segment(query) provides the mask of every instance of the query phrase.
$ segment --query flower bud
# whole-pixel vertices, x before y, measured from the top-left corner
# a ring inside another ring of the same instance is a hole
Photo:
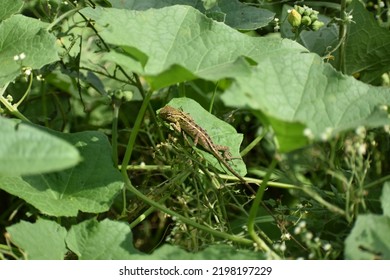
[[[292,9],[288,16],[288,21],[293,27],[297,27],[300,26],[302,17],[295,9]]]
[[[305,9],[303,7],[296,5],[295,4],[294,8],[298,13],[302,15],[304,13]]]
[[[317,14],[314,13],[310,15],[310,18],[313,23],[315,21],[319,19],[318,18]]]
[[[304,9],[304,11],[302,15],[306,16],[310,16],[310,13],[311,15],[313,10],[312,9],[307,7],[308,8]]]
[[[307,25],[305,26],[309,26],[312,22],[311,18],[308,16],[303,16],[302,19],[302,24]]]
[[[323,26],[324,26],[324,22],[322,22],[318,20],[317,20],[313,22],[311,26],[311,28],[313,31],[317,31],[318,30]]]

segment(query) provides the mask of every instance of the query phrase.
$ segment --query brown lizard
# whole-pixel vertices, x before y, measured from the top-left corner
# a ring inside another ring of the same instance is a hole
[[[179,133],[183,131],[193,139],[195,147],[199,143],[205,150],[213,154],[214,157],[221,163],[235,176],[243,183],[254,193],[254,191],[242,176],[236,171],[235,171],[227,161],[232,159],[229,149],[229,147],[215,144],[211,138],[205,130],[194,121],[192,117],[184,112],[170,106],[166,105],[158,113],[161,118],[169,122],[175,130]]]

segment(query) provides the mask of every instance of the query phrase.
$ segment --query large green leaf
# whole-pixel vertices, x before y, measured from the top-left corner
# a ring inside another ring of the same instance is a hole
[[[163,8],[168,6],[179,5],[186,5],[195,7],[198,9],[204,9],[202,2],[202,0],[158,0],[160,1],[152,0],[129,0],[125,1],[121,0],[110,0],[111,3],[113,8],[127,9],[132,10],[138,10],[140,11],[150,9],[152,8],[157,9]]]
[[[14,225],[7,227],[7,231],[9,234],[12,242],[20,248],[24,252],[27,259],[34,260],[62,260],[64,257],[67,250],[65,243],[65,239],[67,232],[65,228],[52,221],[49,221],[40,219],[35,224],[23,221]]]
[[[187,252],[181,248],[169,245],[165,245],[155,250],[152,254],[146,255],[134,248],[132,234],[130,228],[126,223],[106,219],[102,221],[88,220],[76,225],[73,225],[67,234],[67,230],[53,221],[39,220],[34,224],[23,221],[6,229],[9,234],[12,242],[20,248],[26,255],[26,259],[43,260],[54,260],[63,259],[67,251],[67,247],[78,256],[79,260],[124,260],[128,259],[137,260],[212,260],[252,260],[265,259],[264,254],[247,250],[237,250],[236,248],[226,245],[214,245],[196,253]]]
[[[23,6],[24,3],[23,0],[2,0],[1,2],[0,17],[0,21],[5,19],[14,14],[20,11]]]
[[[381,199],[381,203],[384,215],[390,218],[390,182],[386,182],[384,185],[382,192]]]
[[[377,259],[390,260],[390,241],[389,237],[390,227],[389,206],[390,192],[390,183],[386,182],[383,187],[381,201],[384,215],[375,215],[373,214],[359,215],[351,232],[345,241],[345,259]]]
[[[380,27],[372,14],[368,12],[360,1],[354,0],[349,8],[352,12],[354,22],[349,25],[346,41],[346,56],[345,60],[346,64],[346,74],[360,73],[360,78],[361,80],[369,83],[377,79],[385,72],[390,70],[390,31]]]
[[[105,135],[98,132],[84,132],[72,134],[63,134],[62,138],[75,145],[84,159],[81,163],[74,167],[63,171],[41,175],[17,177],[0,177],[0,188],[10,193],[23,199],[37,208],[42,212],[49,215],[60,216],[76,216],[79,211],[95,213],[103,212],[108,210],[114,197],[115,197],[123,185],[119,171],[113,165],[111,154],[111,148]]]
[[[189,5],[210,16],[219,15],[222,21],[233,28],[243,30],[254,30],[266,26],[272,21],[275,14],[268,10],[242,3],[237,0],[219,0],[216,6],[206,12],[204,8],[203,1],[199,0],[162,0],[158,1],[152,0],[130,0],[126,1],[118,0],[111,0],[112,6],[115,8],[124,8],[134,10],[144,10],[152,8],[161,8],[174,5]]]
[[[389,239],[390,225],[390,218],[387,216],[381,216],[370,214],[358,216],[351,234],[347,238],[345,242],[345,259],[370,259],[372,260],[377,259],[390,260],[390,243]]]
[[[47,23],[20,15],[14,15],[0,23],[0,59],[1,63],[0,74],[0,87],[4,86],[5,84],[14,80],[21,72],[21,67],[29,67],[33,69],[38,69],[45,65],[55,61],[59,59],[55,45],[56,37],[46,31]],[[23,53],[24,53],[26,59],[15,61],[13,57]]]
[[[246,56],[255,61],[270,54],[280,53],[294,55],[306,49],[290,40],[250,37],[235,30],[221,23],[216,22],[208,18],[194,8],[187,6],[173,6],[160,9],[150,9],[142,12],[116,9],[90,8],[83,9],[82,13],[96,22],[95,26],[104,40],[108,43],[122,47],[126,54],[113,54],[113,50],[109,55],[111,60],[121,65],[124,69],[136,72],[146,77],[149,83],[156,89],[199,77],[204,79],[216,81],[224,78],[244,76],[249,74],[251,67],[242,57]]]
[[[387,110],[383,110],[380,106],[390,104],[390,89],[371,86],[356,80],[350,76],[343,75],[334,70],[330,65],[325,63],[315,54],[303,53],[292,56],[286,55],[270,55],[258,61],[257,67],[248,76],[238,78],[222,97],[226,104],[233,107],[250,108],[263,115],[270,122],[276,133],[282,151],[288,151],[301,147],[305,142],[304,130],[306,135],[311,136],[315,139],[328,139],[340,132],[360,126],[378,127],[390,123]]]
[[[246,3],[242,3],[238,1],[234,0],[218,0],[218,7],[214,8],[219,10],[226,15],[225,18],[225,23],[233,28],[241,30],[253,30],[267,26],[273,19],[276,14],[268,10],[259,8],[254,6],[251,6]]]
[[[127,224],[123,222],[113,221],[107,219],[99,222],[95,220],[89,220],[76,225],[71,228],[66,239],[66,243],[70,250],[74,252],[81,260],[118,260],[122,259],[145,260],[184,260],[235,259],[245,260],[256,259],[265,259],[264,254],[247,250],[237,250],[236,248],[225,245],[216,245],[209,247],[202,251],[195,253],[190,253],[178,247],[169,245],[165,245],[155,250],[152,254],[146,255],[134,248],[133,243],[131,230]]]
[[[104,260],[137,259],[137,255],[142,254],[133,247],[132,233],[129,226],[125,222],[112,221],[107,219],[102,221],[91,220],[85,221],[71,228],[66,239],[67,246],[82,260]]]
[[[51,172],[69,168],[76,165],[81,159],[77,149],[65,141],[33,126],[0,117],[0,176],[13,176],[37,174],[45,172]]]

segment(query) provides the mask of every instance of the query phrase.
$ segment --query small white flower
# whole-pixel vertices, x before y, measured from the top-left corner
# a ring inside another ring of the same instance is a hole
[[[283,234],[281,237],[282,240],[290,240],[291,238],[291,234],[289,233],[285,233],[287,234]]]
[[[329,127],[327,127],[323,133],[321,135],[321,139],[324,141],[330,140],[328,139],[330,138],[332,134],[333,128]]]
[[[299,222],[298,226],[302,228],[305,228],[306,226],[306,221],[302,221],[300,222]]]
[[[286,245],[285,242],[281,242],[283,243],[280,245],[280,249],[283,253],[286,249]]]
[[[26,58],[26,56],[24,52],[22,52],[19,56],[20,60],[22,60]]]
[[[12,103],[13,101],[13,97],[11,95],[7,95],[6,98],[8,102]]]
[[[314,139],[314,135],[310,128],[305,128],[303,132],[304,136],[306,136],[309,140],[313,140]]]
[[[302,228],[298,226],[294,228],[294,234],[297,235],[301,233]]]
[[[351,139],[347,139],[344,144],[345,148],[345,150],[347,153],[351,153],[351,154],[353,153],[355,149],[354,149],[352,140]]]
[[[13,57],[14,61],[18,61],[20,59],[19,55],[16,55]]]
[[[323,245],[323,249],[326,251],[329,251],[332,247],[330,243],[325,244]]]
[[[305,235],[305,237],[307,240],[311,240],[313,238],[313,234],[311,232],[307,232]]]
[[[30,76],[32,72],[32,69],[29,67],[27,67],[23,69],[23,71],[26,76]]]
[[[361,156],[366,154],[367,148],[367,144],[365,143],[361,143],[363,144],[359,145],[358,150],[358,154],[361,155]]]
[[[359,136],[363,138],[366,136],[366,130],[364,126],[358,126],[360,127],[356,128],[355,133]]]

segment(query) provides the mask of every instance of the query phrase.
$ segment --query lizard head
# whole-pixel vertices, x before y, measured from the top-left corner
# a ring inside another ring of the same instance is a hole
[[[166,105],[160,110],[158,114],[160,118],[171,122],[175,122],[177,120],[177,116],[179,116],[181,112],[179,110],[168,105]]]

